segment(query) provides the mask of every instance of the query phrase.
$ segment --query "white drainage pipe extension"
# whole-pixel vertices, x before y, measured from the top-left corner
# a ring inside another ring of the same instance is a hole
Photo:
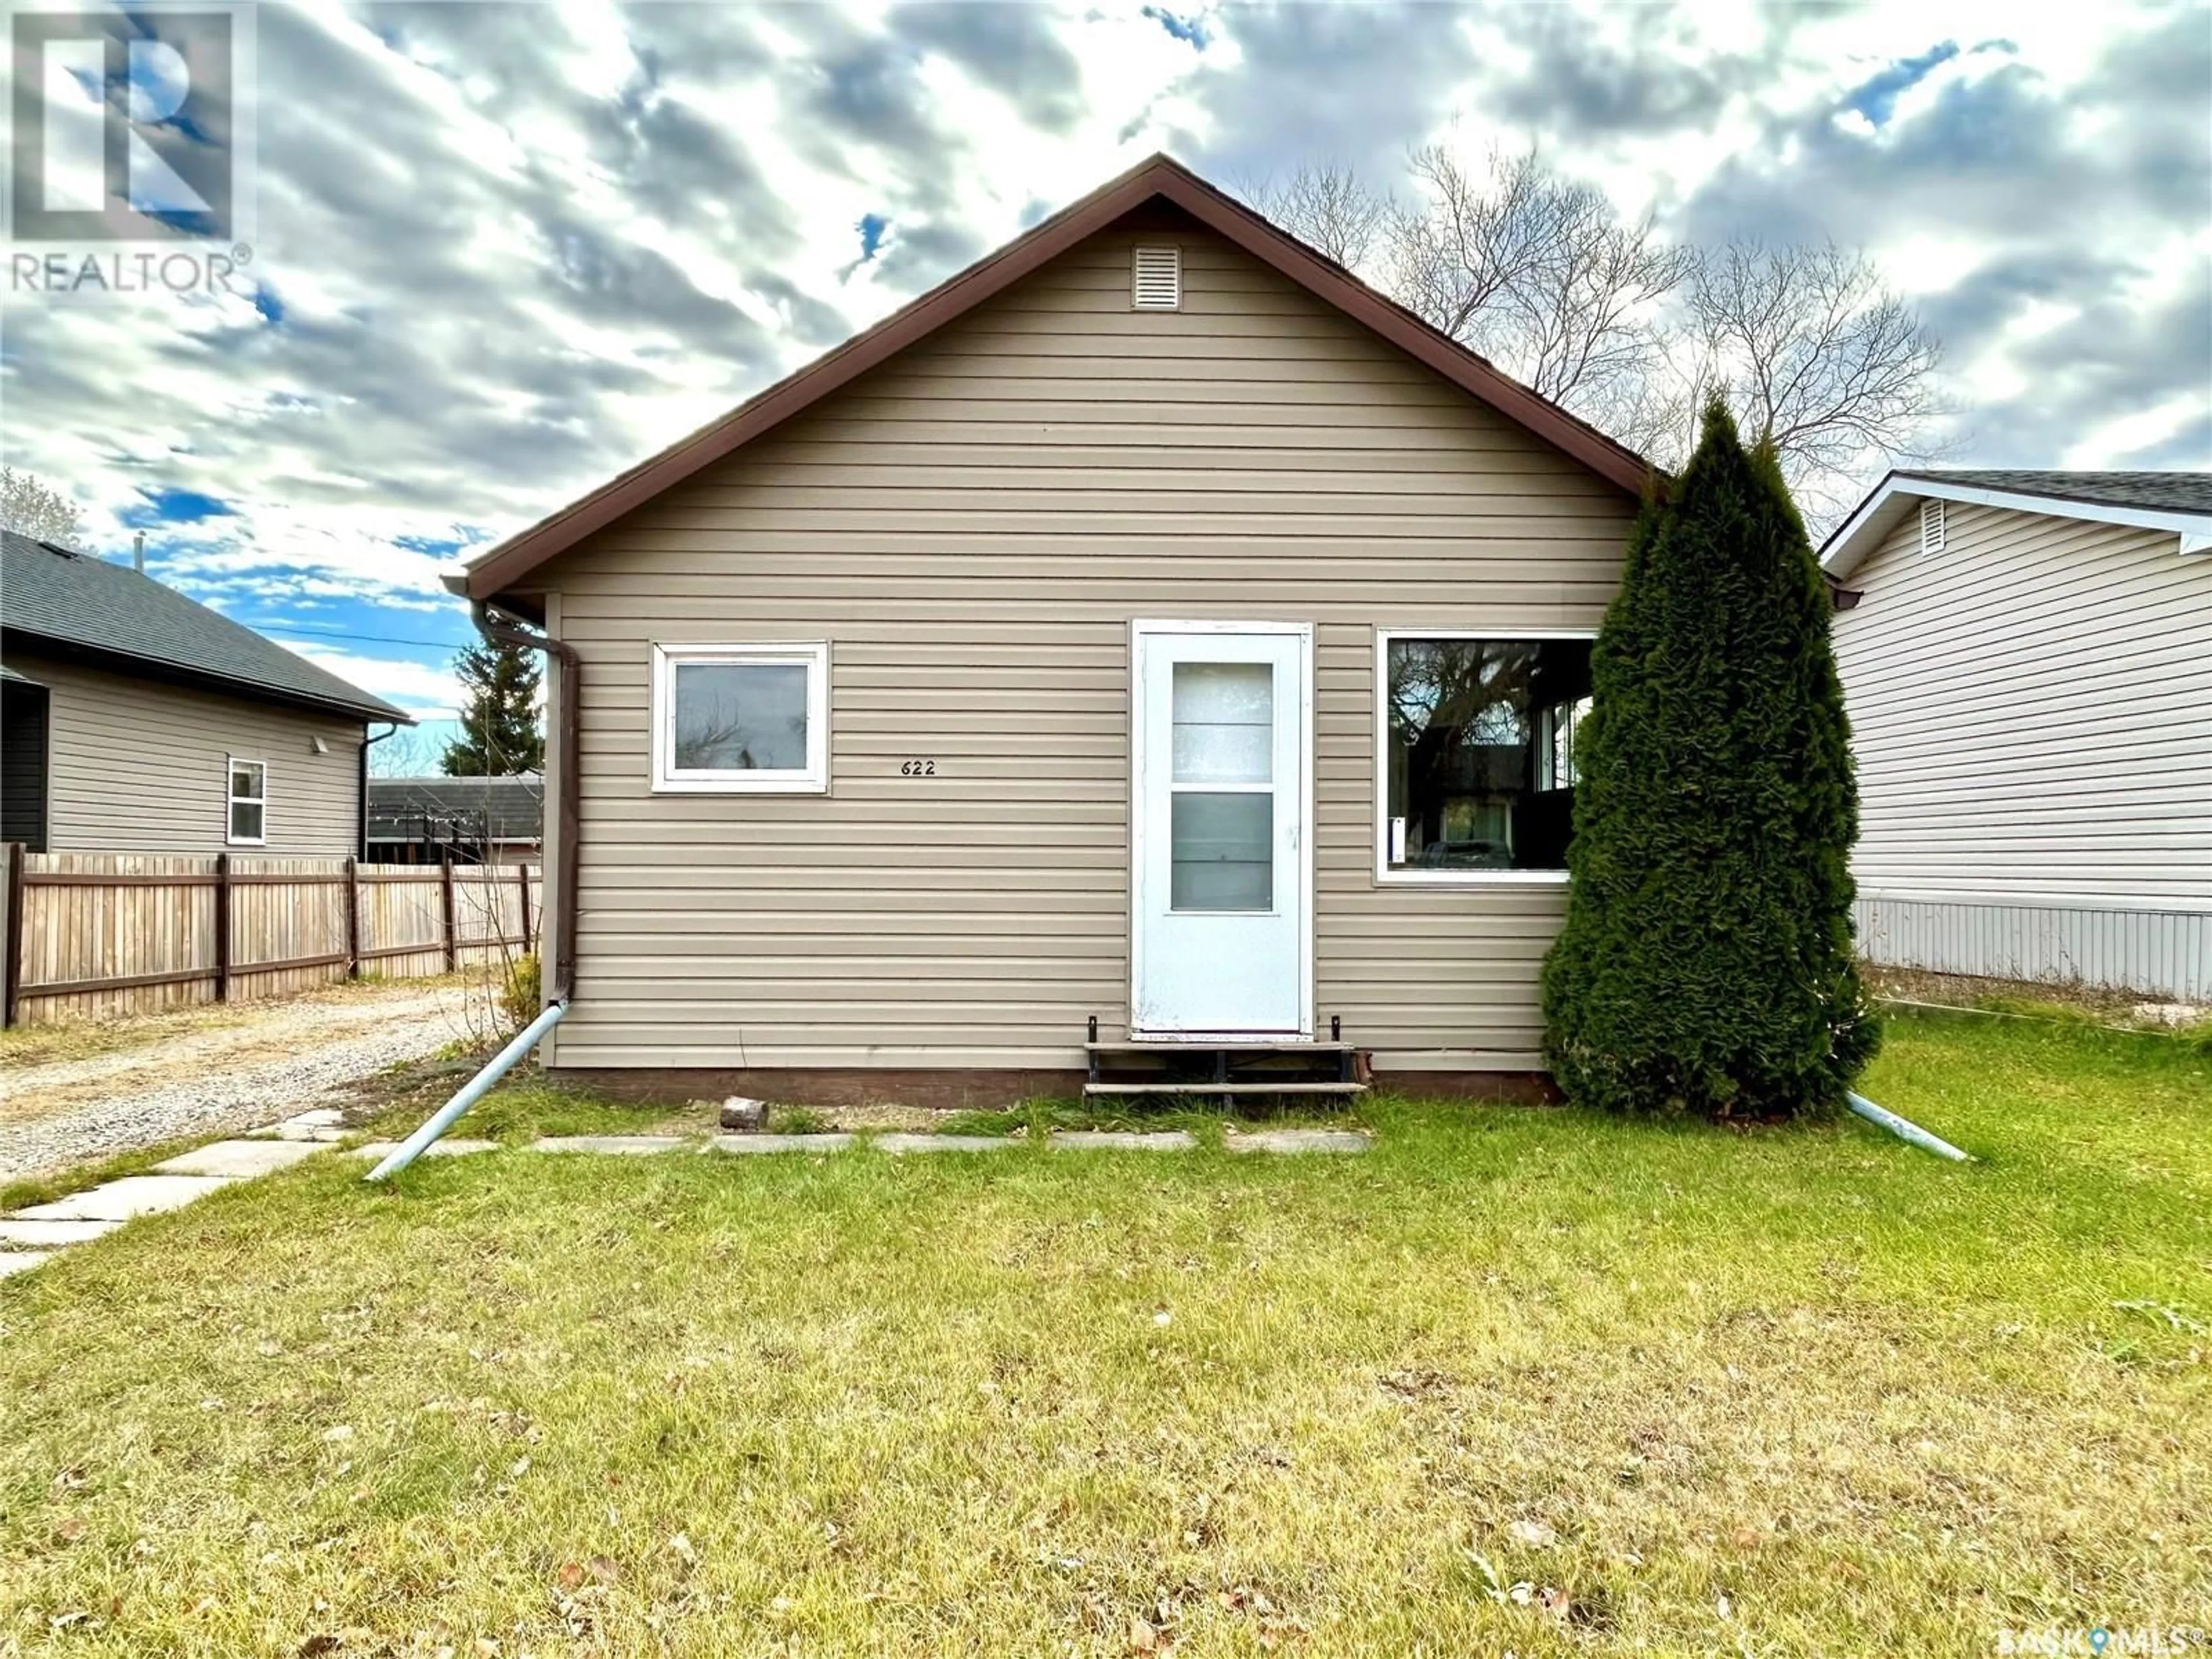
[[[385,1181],[409,1166],[422,1152],[447,1133],[456,1121],[516,1064],[567,1014],[568,1003],[558,1000],[549,1006],[428,1119],[373,1169],[364,1179],[371,1182]]]
[[[1846,1101],[1852,1112],[1912,1145],[1950,1160],[1962,1162],[1975,1161],[1967,1153],[1855,1092],[1846,1092]]]

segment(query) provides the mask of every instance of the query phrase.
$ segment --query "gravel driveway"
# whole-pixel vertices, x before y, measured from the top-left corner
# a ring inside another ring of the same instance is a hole
[[[259,1127],[322,1103],[323,1096],[400,1062],[421,1059],[469,1032],[462,987],[398,984],[354,988],[342,999],[272,1002],[232,1024],[174,1036],[88,1058],[8,1067],[0,1076],[0,1177],[34,1174],[203,1132],[212,1134]]]

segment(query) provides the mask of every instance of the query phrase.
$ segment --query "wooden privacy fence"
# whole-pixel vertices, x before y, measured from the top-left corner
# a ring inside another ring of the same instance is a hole
[[[3,945],[0,956],[6,1024],[107,1017],[198,1003],[284,996],[360,975],[424,977],[497,961],[536,948],[544,891],[535,866],[375,866],[354,860],[27,853],[16,842],[7,847]]]

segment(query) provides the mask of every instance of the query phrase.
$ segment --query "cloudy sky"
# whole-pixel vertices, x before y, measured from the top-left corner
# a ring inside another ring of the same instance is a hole
[[[1867,248],[1946,341],[1958,465],[2197,467],[2212,465],[2212,20],[2204,5],[1575,6],[902,5],[488,4],[256,8],[258,203],[247,281],[229,298],[6,295],[0,307],[0,424],[8,463],[38,472],[78,501],[96,548],[122,556],[142,529],[157,574],[415,711],[450,709],[449,656],[468,624],[435,582],[441,566],[526,524],[746,396],[1155,149],[1231,185],[1330,160],[1397,183],[1409,145],[1528,144],[1681,238],[1828,238]]]

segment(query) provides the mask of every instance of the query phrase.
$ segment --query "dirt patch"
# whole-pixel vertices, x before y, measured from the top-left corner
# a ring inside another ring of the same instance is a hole
[[[2212,1005],[2147,999],[2136,992],[2075,983],[2052,983],[1944,974],[1891,967],[1869,967],[1863,970],[1869,990],[1881,998],[1990,1012],[2087,1017],[2102,1023],[2148,1030],[2183,1029],[2212,1018]]]
[[[215,1133],[258,1127],[325,1100],[329,1091],[449,1047],[473,1044],[467,988],[457,981],[354,987],[346,994],[237,1006],[224,1022],[169,1025],[145,1041],[103,1053],[26,1063],[17,1057],[0,1073],[0,1174],[28,1174],[120,1152],[201,1130]]]

